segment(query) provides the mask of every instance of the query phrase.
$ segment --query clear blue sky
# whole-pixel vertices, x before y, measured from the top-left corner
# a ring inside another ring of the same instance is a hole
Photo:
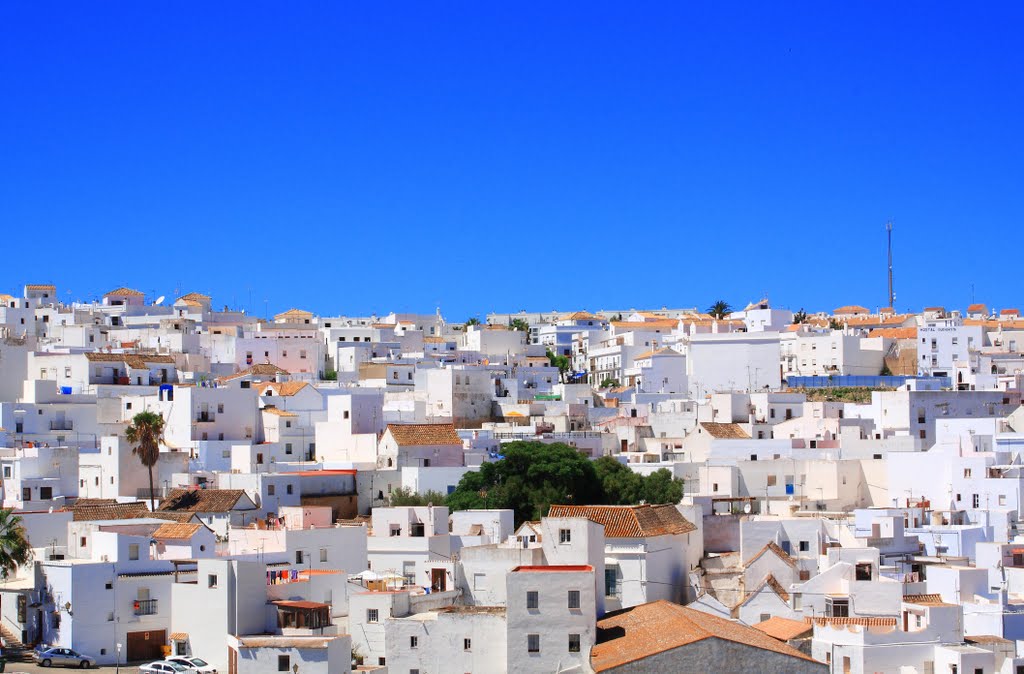
[[[1020,37],[1024,8],[1020,3],[602,3],[379,3],[6,2],[0,8],[0,217],[5,265],[0,266],[0,289],[19,289],[23,282],[53,282],[83,300],[123,284],[160,295],[201,289],[221,304],[275,312],[294,305],[327,314],[441,310],[452,320],[493,310],[706,306],[719,297],[739,306],[767,292],[776,305],[817,310],[853,303],[876,307],[885,304],[885,221],[895,221],[897,308],[966,305],[974,295],[992,306],[1024,305],[1016,278],[1024,209],[1024,57]]]

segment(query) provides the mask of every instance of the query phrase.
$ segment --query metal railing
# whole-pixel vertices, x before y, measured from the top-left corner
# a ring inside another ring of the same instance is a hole
[[[153,615],[157,614],[157,599],[150,599],[148,600],[136,600],[133,606],[135,616],[149,615]]]

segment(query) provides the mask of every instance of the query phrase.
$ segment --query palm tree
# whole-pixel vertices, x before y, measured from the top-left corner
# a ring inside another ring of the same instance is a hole
[[[21,518],[10,509],[0,509],[0,576],[5,579],[20,566],[25,564],[32,558],[32,551]]]
[[[466,326],[477,325],[481,324],[480,323],[480,319],[474,316],[468,319],[465,323]]]
[[[149,411],[144,411],[135,415],[125,432],[128,442],[133,445],[132,453],[139,457],[140,462],[148,469],[151,504],[151,509],[155,511],[155,499],[153,475],[153,469],[159,458],[159,444],[161,440],[164,427],[164,420],[159,414]]]
[[[725,300],[718,300],[708,308],[706,312],[716,319],[723,319],[728,314],[732,313],[732,308]]]

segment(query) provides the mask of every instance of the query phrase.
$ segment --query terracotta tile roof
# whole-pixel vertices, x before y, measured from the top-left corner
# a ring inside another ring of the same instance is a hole
[[[244,494],[244,490],[236,489],[186,489],[176,488],[171,490],[168,496],[159,506],[159,511],[196,512],[227,512],[235,509],[236,505]]]
[[[287,648],[310,649],[327,649],[332,641],[339,638],[338,636],[298,636],[276,635],[263,635],[257,636],[238,637],[240,648]]]
[[[456,433],[454,424],[388,424],[387,428],[398,445],[455,445],[462,446],[462,441]]]
[[[247,369],[234,374],[219,378],[218,381],[228,381],[247,376],[275,376],[279,374],[288,375],[291,373],[270,363],[254,365]]]
[[[583,517],[604,526],[606,538],[639,538],[655,536],[683,534],[695,531],[696,527],[690,522],[672,505],[654,505],[647,504],[631,506],[594,506],[552,505],[548,513],[548,517]]]
[[[597,644],[591,649],[591,666],[597,672],[605,671],[664,652],[711,638],[716,638],[813,662],[809,656],[755,629],[721,617],[661,600],[606,614],[597,624]]]
[[[834,309],[833,314],[836,315],[847,315],[864,314],[871,313],[869,309],[865,307],[857,305],[846,305]]]
[[[869,338],[881,337],[895,339],[916,339],[918,332],[916,327],[904,327],[902,328],[876,328],[871,330],[868,334]]]
[[[124,503],[107,503],[94,505],[77,503],[70,508],[73,514],[73,521],[98,521],[124,519],[135,519],[149,516],[150,512],[145,503],[141,501]]]
[[[272,406],[268,406],[263,408],[262,407],[262,412],[276,416],[281,417],[295,417],[299,416],[295,413],[284,410],[282,410]]]
[[[981,313],[988,314],[988,309],[986,304],[980,303],[976,303],[974,304],[970,304],[967,308],[968,313]]]
[[[165,539],[184,540],[191,539],[204,525],[196,523],[167,523],[161,525],[153,532],[152,537],[156,539]]]
[[[144,296],[144,293],[130,288],[124,287],[120,287],[105,294],[104,296],[130,296],[137,297]]]
[[[913,604],[923,606],[947,606],[952,605],[942,600],[941,595],[934,593],[932,594],[920,594],[904,595],[902,601],[905,603]]]
[[[270,603],[287,608],[310,609],[316,609],[329,608],[330,604],[316,602],[305,600],[278,600]]]
[[[212,300],[210,296],[200,293],[196,292],[192,292],[178,298],[178,301],[194,301],[199,302]]]
[[[633,330],[656,329],[663,328],[672,329],[678,326],[678,322],[674,320],[666,319],[641,322],[636,322],[620,321],[612,322],[611,325],[618,330]]]
[[[858,316],[848,318],[843,321],[847,326],[852,328],[861,327],[881,326],[898,327],[908,320],[909,316],[905,315],[893,315],[884,317]]]
[[[941,306],[934,306],[930,307],[925,307],[924,310],[925,312],[934,313],[945,313],[945,308]]]
[[[660,349],[648,351],[634,357],[634,361],[650,358],[656,355],[663,356],[671,356],[682,357],[682,354],[675,350],[669,347],[664,347]]]
[[[733,423],[702,422],[700,426],[713,437],[719,439],[750,439],[750,435],[745,432],[739,424]]]
[[[1019,316],[1020,314],[1019,309],[1013,308],[1007,308],[1000,311],[1000,316]]]
[[[1012,644],[1013,642],[1005,638],[994,635],[973,635],[964,637],[965,642],[981,644]]]
[[[895,627],[897,623],[897,617],[831,617],[817,616],[817,617],[804,617],[805,623],[809,625],[828,626],[852,626],[875,627]]]
[[[313,317],[313,313],[295,308],[293,308],[274,316],[274,320],[294,318],[304,319]]]
[[[291,396],[295,395],[309,384],[305,382],[293,381],[287,382],[260,382],[254,386],[260,396],[268,395]],[[268,393],[268,389],[273,389]]]
[[[797,564],[795,560],[773,541],[771,541],[765,545],[749,560],[744,564],[745,568],[749,566],[764,554],[769,551],[773,553],[793,569],[797,568]]]
[[[751,627],[781,641],[787,641],[812,634],[813,628],[803,621],[792,620],[778,616],[774,616],[767,620],[756,624]]]
[[[24,286],[25,290],[32,291],[41,291],[48,290],[55,291],[56,289],[55,285],[49,284],[28,284]]]
[[[584,310],[575,312],[567,316],[564,320],[590,320],[599,319],[599,317]]]

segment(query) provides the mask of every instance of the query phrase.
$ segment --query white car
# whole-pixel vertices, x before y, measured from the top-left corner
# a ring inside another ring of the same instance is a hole
[[[192,656],[171,656],[166,658],[166,662],[173,662],[188,668],[193,672],[200,674],[217,674],[217,669],[212,665],[201,658]]]
[[[156,661],[145,665],[140,666],[138,670],[140,674],[188,674],[193,670],[178,663],[163,661]]]

